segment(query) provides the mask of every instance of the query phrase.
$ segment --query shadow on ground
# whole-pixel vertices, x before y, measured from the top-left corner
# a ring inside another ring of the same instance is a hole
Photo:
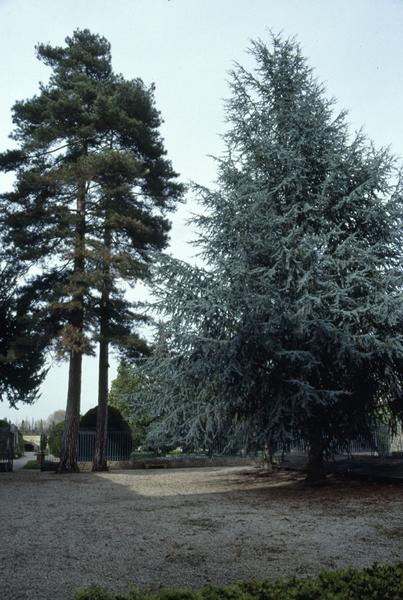
[[[320,569],[347,566],[364,567],[376,562],[394,562],[403,558],[403,529],[401,515],[403,487],[384,484],[335,481],[325,488],[305,489],[298,473],[264,475],[254,468],[222,468],[132,471],[67,475],[24,471],[0,475],[0,502],[2,518],[2,541],[0,547],[0,597],[5,600],[71,599],[76,589],[94,583],[116,590],[125,590],[130,584],[155,589],[161,586],[197,587],[210,582],[221,583],[253,578],[316,574]]]

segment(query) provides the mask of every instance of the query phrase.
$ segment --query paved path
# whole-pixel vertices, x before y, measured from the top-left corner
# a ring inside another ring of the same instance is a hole
[[[15,471],[23,468],[25,464],[31,460],[35,460],[36,456],[34,452],[26,452],[25,455],[17,459],[14,459],[13,464],[13,470]]]

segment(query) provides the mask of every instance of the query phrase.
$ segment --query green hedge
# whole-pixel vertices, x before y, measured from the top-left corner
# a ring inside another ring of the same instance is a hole
[[[108,431],[111,430],[117,431],[130,432],[131,430],[130,426],[127,422],[122,416],[119,410],[112,406],[108,406]],[[95,429],[97,422],[97,415],[98,407],[96,406],[89,410],[81,417],[80,422],[80,428],[87,429]]]
[[[49,430],[48,439],[48,445],[50,454],[60,459],[62,447],[62,441],[64,429],[64,421],[60,422],[52,425],[51,429]]]
[[[371,568],[360,571],[349,569],[334,571],[324,571],[316,578],[282,578],[275,580],[263,580],[240,583],[226,586],[208,586],[199,591],[183,590],[163,590],[155,594],[134,590],[125,594],[113,594],[95,585],[75,593],[74,600],[403,600],[403,562],[393,566],[383,566],[375,565]]]

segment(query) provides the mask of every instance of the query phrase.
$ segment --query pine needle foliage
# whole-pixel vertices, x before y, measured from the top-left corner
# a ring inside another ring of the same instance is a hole
[[[146,86],[141,79],[127,80],[112,70],[110,44],[106,39],[87,30],[76,30],[63,47],[41,44],[37,46],[37,55],[52,71],[48,84],[40,84],[39,93],[31,99],[16,102],[13,108],[14,130],[12,136],[18,147],[0,155],[0,169],[16,172],[15,188],[1,197],[5,241],[21,263],[33,265],[48,282],[54,296],[53,302],[44,304],[59,322],[58,352],[71,360],[66,418],[65,439],[69,439],[69,457],[61,456],[67,470],[76,470],[75,451],[79,417],[82,355],[94,352],[94,342],[100,343],[100,398],[106,407],[108,383],[108,344],[140,354],[146,349],[135,329],[139,317],[125,297],[123,284],[147,277],[150,249],[157,250],[166,246],[170,225],[164,214],[172,209],[184,193],[166,153],[159,130],[161,118],[154,101],[154,85]]]
[[[9,406],[16,407],[19,402],[32,403],[37,399],[39,388],[47,373],[46,360],[46,351],[50,344],[55,328],[55,324],[45,320],[40,308],[41,303],[38,299],[42,292],[39,285],[26,286],[18,282],[22,274],[16,263],[10,264],[3,261],[0,270],[0,401],[8,402]]]

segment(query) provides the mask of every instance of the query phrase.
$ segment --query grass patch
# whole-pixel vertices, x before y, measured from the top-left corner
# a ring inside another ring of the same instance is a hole
[[[189,590],[163,590],[155,594],[151,594],[144,591],[134,589],[124,594],[115,594],[97,586],[91,586],[74,594],[74,600],[398,600],[403,598],[403,562],[390,566],[375,565],[371,568],[362,570],[346,569],[334,571],[323,571],[318,577],[301,579],[293,578],[281,578],[274,580],[262,580],[246,582],[225,586],[209,586],[197,591]]]
[[[23,469],[32,470],[38,470],[40,469],[40,465],[37,460],[33,459],[31,460],[30,460],[22,467]]]

